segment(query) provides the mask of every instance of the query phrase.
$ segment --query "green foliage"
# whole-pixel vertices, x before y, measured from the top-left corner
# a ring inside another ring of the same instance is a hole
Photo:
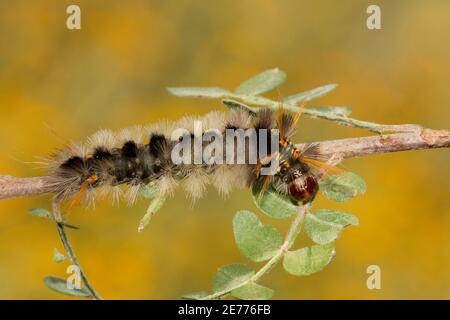
[[[325,196],[335,201],[342,202],[346,201],[355,196],[361,194],[365,193],[366,189],[366,185],[363,179],[357,175],[351,172],[347,172],[339,175],[331,175],[320,181],[320,187]]]
[[[138,232],[142,232],[149,223],[156,212],[159,211],[164,204],[167,199],[163,196],[159,195],[159,191],[156,187],[156,182],[151,182],[146,185],[140,189],[140,196],[141,196],[147,199],[152,199],[152,200],[146,211],[146,212],[142,219],[140,220],[138,228]]]
[[[324,245],[314,245],[310,247],[306,247],[295,251],[290,251],[285,254],[283,261],[283,266],[286,271],[291,274],[299,276],[306,276],[321,271],[325,266],[329,264],[334,256],[335,252],[333,244],[326,244]]]
[[[63,254],[58,251],[58,249],[54,248],[53,255],[53,261],[57,263],[63,262],[64,261],[68,259],[68,257],[67,257]]]
[[[246,265],[242,264],[231,264],[223,267],[218,270],[213,280],[213,291],[217,292],[229,290],[238,287],[248,280],[254,275],[254,271]]]
[[[278,69],[270,69],[244,82],[233,92],[229,90],[221,88],[201,87],[173,87],[167,89],[171,94],[182,97],[192,97],[216,99],[238,100],[249,108],[243,108],[251,113],[256,112],[254,107],[264,107],[274,109],[278,109],[280,105],[279,100],[273,100],[259,95],[274,89],[284,81],[285,77],[285,73]],[[369,130],[378,133],[389,132],[393,130],[388,126],[366,121],[350,118],[350,108],[346,107],[310,107],[301,109],[297,104],[303,101],[308,102],[323,96],[336,88],[336,84],[329,84],[324,86],[292,95],[285,98],[282,102],[284,110],[294,112],[302,111],[307,116],[332,121],[336,124]],[[238,106],[231,103],[224,103],[229,107],[234,108]]]
[[[258,262],[267,260],[274,256],[281,246],[282,240],[281,236],[275,228],[270,226],[263,226],[259,219],[254,213],[247,211],[238,211],[233,220],[234,235],[238,248],[243,255],[250,260]]]
[[[306,232],[311,240],[318,244],[327,244],[336,240],[339,236],[344,227],[351,225],[358,225],[358,219],[354,215],[347,213],[329,210],[320,210],[315,213],[311,213],[306,216],[305,226]]]
[[[280,261],[288,273],[300,276],[306,276],[320,271],[330,263],[335,254],[334,243],[346,226],[358,224],[358,220],[353,214],[331,210],[321,210],[309,214],[310,203],[300,207],[293,204],[288,196],[279,194],[272,188],[261,194],[259,185],[253,185],[252,196],[257,207],[267,216],[277,219],[293,219],[284,240],[273,226],[264,226],[255,214],[249,211],[238,211],[233,220],[233,228],[235,241],[240,252],[249,260],[257,262],[266,261],[264,266],[256,273],[248,266],[241,264],[226,265],[218,270],[213,281],[214,293],[209,295],[205,292],[190,294],[183,297],[194,299],[217,299],[227,294],[239,299],[270,299],[273,295],[274,291],[259,284],[258,279]],[[170,93],[180,96],[194,96],[206,98],[220,98],[229,109],[244,110],[254,117],[258,113],[258,107],[279,108],[279,102],[259,95],[272,90],[285,81],[286,74],[278,69],[269,69],[241,83],[234,91],[218,88],[169,88]],[[342,202],[365,192],[365,182],[353,172],[327,177],[320,182],[320,188],[325,195],[335,201]],[[311,117],[331,120],[339,124],[367,129],[378,132],[380,128],[375,124],[349,118],[351,108],[338,106],[303,108],[304,113]],[[283,108],[288,111],[297,112],[301,110],[297,105],[299,102],[312,100],[323,96],[336,88],[336,84],[331,84],[295,94],[283,99]],[[317,244],[296,250],[291,250],[304,222],[307,236]]]
[[[53,217],[51,213],[47,210],[42,208],[32,208],[28,210],[31,215],[41,218],[49,219],[53,219]]]
[[[30,208],[32,209],[28,209],[29,213],[34,216],[50,220],[54,220],[53,214],[47,210],[42,208]],[[79,229],[77,226],[71,225],[64,222],[59,222],[57,223],[65,227],[73,229]]]
[[[270,91],[276,88],[283,83],[286,78],[286,73],[277,68],[273,69],[267,70],[245,81],[238,86],[234,91],[235,93],[240,94],[249,95],[253,96]]]
[[[256,116],[257,112],[257,110],[237,101],[229,99],[223,99],[222,101],[225,105],[231,109],[238,109],[243,110],[250,114],[252,116]]]
[[[158,190],[155,182],[150,182],[142,187],[139,191],[140,196],[147,199],[152,199],[158,196]]]
[[[83,288],[79,289],[70,289],[68,288],[66,280],[62,279],[52,276],[48,276],[44,278],[44,282],[47,287],[57,292],[65,295],[81,297],[91,297],[91,295],[87,290]]]

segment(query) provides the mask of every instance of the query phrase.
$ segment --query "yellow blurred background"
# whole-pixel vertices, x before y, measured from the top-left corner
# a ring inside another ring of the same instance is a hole
[[[45,127],[46,122],[63,136],[79,141],[100,128],[117,129],[131,125],[226,109],[217,101],[174,98],[165,91],[166,86],[215,86],[233,88],[249,77],[266,69],[279,67],[289,74],[279,93],[284,96],[330,83],[339,83],[337,90],[310,105],[343,105],[353,107],[353,117],[384,123],[417,123],[436,129],[450,129],[450,18],[450,2],[446,0],[346,1],[248,0],[244,1],[144,0],[112,1],[28,1],[0,2],[0,173],[26,177],[46,174],[28,162],[49,154],[62,144]],[[336,243],[337,257],[325,270],[308,277],[293,277],[277,266],[261,283],[275,289],[275,299],[389,299],[450,298],[450,152],[444,149],[391,154],[348,160],[345,167],[365,178],[369,190],[365,195],[341,204],[318,197],[314,207],[354,212],[360,219],[360,226],[346,229]],[[232,217],[239,208],[257,211],[248,192],[235,192],[225,200],[212,190],[192,208],[181,191],[163,207],[143,233],[136,232],[147,203],[141,199],[136,206],[115,208],[108,202],[100,202],[95,210],[78,208],[70,214],[69,221],[82,229],[70,233],[81,263],[96,288],[107,299],[171,299],[193,291],[208,290],[215,270],[226,263],[246,262],[233,242]],[[66,263],[52,263],[53,247],[63,251],[53,225],[47,221],[29,216],[27,209],[33,207],[49,207],[49,196],[0,201],[0,299],[65,299],[44,286],[42,279],[49,274],[65,278]],[[303,118],[297,137],[298,142],[367,135],[366,131],[341,127],[322,121]],[[366,28],[366,7],[377,3],[382,9],[382,30],[371,31]],[[66,6],[76,4],[81,7],[82,29],[69,31],[66,27]],[[382,273],[382,290],[368,290],[366,268],[372,264],[380,265]],[[260,216],[264,223],[275,225],[284,232],[288,223]],[[310,243],[303,236],[296,247]]]

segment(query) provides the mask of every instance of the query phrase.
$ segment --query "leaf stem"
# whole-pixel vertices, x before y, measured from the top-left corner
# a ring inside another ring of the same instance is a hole
[[[377,133],[410,132],[419,132],[423,129],[420,125],[412,124],[390,125],[379,124],[377,123],[350,118],[346,116],[320,111],[320,110],[304,108],[299,107],[295,104],[283,103],[282,105],[284,109],[293,112],[297,112],[301,111],[302,113],[311,117],[333,121],[340,125],[364,129]],[[277,110],[280,106],[279,102],[260,96],[252,96],[230,93],[227,97],[238,100],[251,105],[263,107],[268,107]],[[256,111],[253,108],[252,111]]]
[[[271,259],[251,277],[247,280],[231,288],[211,294],[205,297],[200,298],[199,300],[209,300],[218,299],[230,293],[234,290],[238,288],[247,284],[256,282],[263,276],[267,273],[283,258],[285,254],[291,247],[300,233],[304,218],[308,211],[310,205],[301,205],[298,212],[292,221],[287,233],[284,241],[282,245]]]
[[[66,252],[68,255],[71,261],[78,269],[80,273],[81,279],[84,285],[94,299],[98,300],[102,300],[102,298],[99,294],[94,288],[89,281],[80,264],[73,248],[65,231],[64,227],[63,220],[60,210],[59,201],[55,199],[53,201],[53,209],[52,211],[54,219],[56,223],[58,234],[62,242]]]

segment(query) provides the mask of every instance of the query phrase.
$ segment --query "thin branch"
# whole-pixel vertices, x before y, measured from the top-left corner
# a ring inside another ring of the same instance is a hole
[[[321,152],[325,155],[337,157],[344,159],[369,155],[412,150],[443,148],[450,148],[450,132],[445,130],[422,129],[422,130],[415,132],[389,134],[365,137],[343,139],[318,142]]]
[[[23,196],[38,195],[47,193],[47,189],[46,187],[47,183],[45,177],[18,178],[13,176],[7,175],[0,175],[0,199],[14,198]]]

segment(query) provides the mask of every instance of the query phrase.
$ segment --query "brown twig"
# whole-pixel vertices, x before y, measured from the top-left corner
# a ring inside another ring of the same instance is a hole
[[[346,139],[333,140],[318,142],[321,152],[326,155],[332,156],[337,159],[342,160],[348,158],[377,154],[410,150],[414,150],[440,148],[446,148],[450,147],[450,132],[445,130],[420,129],[413,132],[407,132]],[[0,199],[12,198],[17,197],[33,195],[40,195],[48,193],[47,180],[45,176],[41,177],[19,178],[7,175],[0,176]]]
[[[19,178],[13,176],[7,175],[0,175],[0,199],[14,198],[23,196],[38,195],[47,193],[46,183],[46,177],[41,177]]]
[[[424,129],[416,132],[401,133],[387,134],[374,136],[354,138],[334,140],[319,142],[320,149],[323,154],[344,159],[369,155],[412,150],[440,148],[446,148],[450,147],[450,132],[443,130]]]

